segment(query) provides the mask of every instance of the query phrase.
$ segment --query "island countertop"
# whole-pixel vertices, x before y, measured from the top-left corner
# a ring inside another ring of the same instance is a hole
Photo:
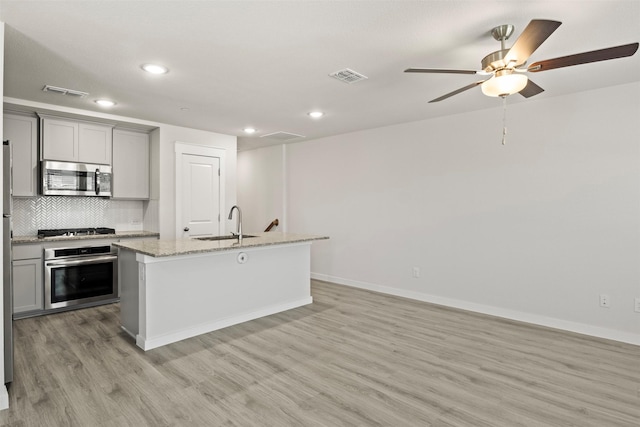
[[[238,239],[218,240],[199,240],[195,238],[168,240],[156,240],[113,243],[113,246],[134,251],[135,252],[153,257],[167,257],[208,252],[225,251],[240,249],[274,245],[281,245],[319,240],[329,239],[328,236],[274,232],[263,232],[259,233],[249,233],[252,237],[244,237],[240,243]]]

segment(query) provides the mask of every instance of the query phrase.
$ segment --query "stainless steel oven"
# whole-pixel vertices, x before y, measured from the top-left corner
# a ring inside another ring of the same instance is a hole
[[[104,302],[111,300],[115,301],[119,298],[117,250],[108,245],[44,249],[45,282],[44,286],[45,296],[45,309],[53,309],[85,304]]]

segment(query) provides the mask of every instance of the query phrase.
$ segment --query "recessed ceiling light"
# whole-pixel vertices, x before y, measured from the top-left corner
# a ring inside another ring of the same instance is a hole
[[[105,99],[97,99],[99,100],[95,100],[95,103],[103,107],[111,107],[117,104],[113,101]]]
[[[144,64],[140,67],[145,71],[154,74],[164,74],[168,73],[169,69],[165,67],[160,65],[154,64]]]
[[[257,131],[256,129],[251,127],[246,127],[248,128],[244,128],[244,132],[250,134],[252,134],[256,132]]]
[[[308,115],[313,118],[319,118],[323,116],[324,114],[323,112],[319,111],[311,111],[313,112],[309,112]]]

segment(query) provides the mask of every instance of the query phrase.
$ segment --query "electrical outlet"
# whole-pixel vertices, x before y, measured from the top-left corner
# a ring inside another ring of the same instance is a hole
[[[610,306],[610,299],[609,295],[604,294],[600,294],[599,299],[600,303],[600,307],[609,308]]]
[[[640,313],[640,299],[638,296],[635,300],[634,311]]]
[[[420,268],[418,267],[413,267],[413,278],[419,278],[420,276]]]

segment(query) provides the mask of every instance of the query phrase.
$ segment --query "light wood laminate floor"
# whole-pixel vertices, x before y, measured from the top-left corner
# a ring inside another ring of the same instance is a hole
[[[341,286],[312,281],[314,304],[207,334],[143,353],[119,327],[119,308],[117,304],[15,321],[15,380],[10,389],[10,409],[0,412],[0,425],[25,426],[409,426],[640,426],[640,347],[554,330]]]

